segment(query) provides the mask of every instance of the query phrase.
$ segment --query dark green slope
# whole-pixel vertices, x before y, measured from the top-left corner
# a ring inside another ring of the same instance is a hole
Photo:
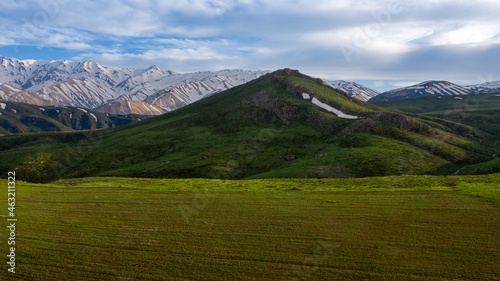
[[[99,129],[129,124],[136,121],[147,118],[147,116],[141,116],[131,115],[125,116],[105,114],[92,110],[74,107],[65,107],[43,106],[12,102],[0,101],[3,105],[0,109],[0,135],[6,135],[33,132],[54,131],[65,131],[84,130]]]
[[[17,169],[19,178],[35,181],[46,181],[61,177],[106,176],[161,177],[251,178],[262,177],[355,177],[406,174],[442,174],[451,173],[464,165],[482,162],[492,159],[492,152],[483,143],[481,132],[463,126],[461,135],[454,133],[455,127],[387,111],[379,107],[353,99],[344,93],[325,86],[322,82],[289,69],[271,73],[248,83],[210,97],[172,112],[130,125],[99,131],[12,136],[0,138],[0,172]],[[343,119],[302,98],[303,92],[349,115],[359,116],[359,119]]]

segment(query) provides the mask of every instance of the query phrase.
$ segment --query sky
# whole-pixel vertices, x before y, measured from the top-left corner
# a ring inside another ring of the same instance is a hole
[[[494,0],[465,1],[461,0],[405,0],[401,1],[357,0],[162,0],[1,0],[0,5],[0,56],[21,59],[95,61],[108,66],[144,68],[154,65],[164,69],[182,72],[229,69],[272,70],[288,67],[309,75],[326,79],[354,81],[381,91],[410,85],[427,80],[445,80],[464,85],[500,80],[500,1]]]

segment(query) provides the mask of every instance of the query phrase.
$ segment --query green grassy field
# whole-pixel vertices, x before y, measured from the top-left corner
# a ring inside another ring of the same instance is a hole
[[[498,280],[500,275],[500,174],[485,176],[453,176],[449,177],[415,176],[350,179],[270,179],[233,181],[221,180],[182,179],[90,178],[65,180],[43,185],[17,182],[17,213],[16,275],[9,273],[5,262],[0,275],[1,280],[347,280],[380,279],[403,280]],[[0,241],[7,241],[8,232],[1,231]],[[6,188],[1,188],[0,196],[7,199]],[[2,249],[8,254],[6,242]],[[1,186],[7,186],[6,181],[0,181]]]

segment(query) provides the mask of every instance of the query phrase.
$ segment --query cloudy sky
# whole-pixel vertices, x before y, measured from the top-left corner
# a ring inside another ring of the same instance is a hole
[[[306,74],[332,80],[342,79],[359,82],[379,90],[386,90],[426,80],[446,80],[461,84],[473,84],[500,79],[500,1],[494,0],[465,1],[461,0],[384,1],[370,0],[162,0],[1,0],[0,5],[0,56],[24,59],[77,60],[94,60],[104,65],[139,68],[144,68],[154,64],[161,68],[182,72],[236,68],[255,70],[273,70],[286,67],[297,69]]]

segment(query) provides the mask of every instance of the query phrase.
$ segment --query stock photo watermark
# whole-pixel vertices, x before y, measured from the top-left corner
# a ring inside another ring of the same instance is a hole
[[[373,40],[380,35],[383,29],[388,27],[393,20],[393,16],[400,14],[404,10],[399,1],[391,1],[385,5],[383,9],[372,12],[372,20],[364,25],[363,27],[359,27],[355,29],[355,34],[351,38],[350,42],[341,44],[341,49],[347,62],[352,63],[352,56],[360,53],[364,49],[368,48]]]
[[[67,0],[49,0],[45,1],[38,1],[38,8],[36,12],[29,16],[25,16],[21,17],[22,22],[21,31],[21,36],[26,39],[36,39],[39,34],[49,25],[51,19],[55,18],[60,12],[63,5],[66,4]],[[17,54],[19,53],[19,49],[18,45],[12,45],[13,51]]]
[[[22,29],[22,35],[27,38],[35,38],[35,34],[36,34],[42,29],[48,26],[50,20],[58,15],[60,11],[63,4],[65,4],[66,0],[50,0],[38,2],[40,9],[35,12],[30,18],[22,17],[23,24]]]
[[[16,225],[17,221],[15,209],[16,209],[16,172],[8,172],[8,187],[7,185],[8,193],[7,199],[8,205],[7,209],[8,213],[7,223],[8,235],[8,239],[9,253],[7,256],[8,260],[7,263],[9,266],[8,271],[11,273],[16,273]]]

